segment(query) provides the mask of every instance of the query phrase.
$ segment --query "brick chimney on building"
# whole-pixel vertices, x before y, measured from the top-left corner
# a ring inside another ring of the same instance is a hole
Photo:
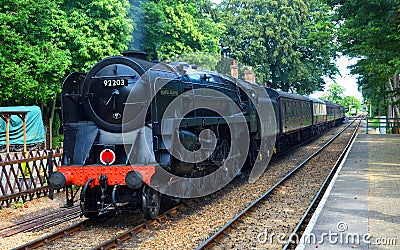
[[[238,66],[236,60],[234,60],[233,59],[232,64],[230,67],[231,76],[235,78],[238,78]]]
[[[255,84],[255,76],[254,71],[253,71],[251,66],[249,66],[244,72],[244,80],[249,82]]]

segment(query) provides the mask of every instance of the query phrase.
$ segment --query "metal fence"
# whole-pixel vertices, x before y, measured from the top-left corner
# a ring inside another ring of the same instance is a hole
[[[388,134],[399,134],[400,130],[400,118],[396,118],[378,117],[366,117],[366,133],[368,134],[372,132],[368,130],[374,129],[372,130],[373,132],[371,133]]]
[[[58,149],[53,151],[48,151],[44,150],[38,151],[30,151],[25,153],[1,154],[0,157],[0,165],[1,169],[0,176],[0,208],[4,206],[4,205],[8,207],[15,202],[30,200],[33,200],[35,196],[39,197],[48,193],[49,189],[48,185],[49,171],[61,165],[61,150]]]

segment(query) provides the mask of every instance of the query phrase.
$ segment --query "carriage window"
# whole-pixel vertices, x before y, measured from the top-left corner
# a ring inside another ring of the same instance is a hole
[[[288,115],[287,107],[287,103],[285,100],[284,105],[284,112],[286,118]]]
[[[304,104],[302,101],[299,106],[300,116],[303,116],[303,112]]]
[[[297,117],[300,117],[301,113],[301,107],[300,109],[301,105],[301,104],[299,101],[296,106],[297,106]]]
[[[295,102],[291,101],[291,117],[294,117],[295,116],[295,112],[294,103]]]

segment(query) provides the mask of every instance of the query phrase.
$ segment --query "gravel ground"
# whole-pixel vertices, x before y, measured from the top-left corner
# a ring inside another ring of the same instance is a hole
[[[249,184],[246,178],[242,179],[238,178],[221,190],[209,196],[186,201],[187,206],[169,218],[138,234],[134,240],[125,243],[120,248],[133,249],[193,249],[217,230],[251,202],[262,194],[289,171],[307,157],[313,151],[323,144],[340,129],[336,128],[308,145],[297,149],[284,158],[276,159],[271,163],[261,178],[255,183]],[[51,246],[47,246],[48,249],[85,249],[93,247],[104,241],[113,237],[118,234],[143,222],[139,215],[124,214],[99,225],[92,226],[77,234],[59,240]],[[57,208],[64,203],[64,194],[59,194],[55,200],[51,201],[45,197],[28,203],[28,209],[32,209],[29,213],[25,208],[21,211],[10,208],[0,210],[0,218],[2,223],[10,223],[19,216],[43,209]],[[45,234],[53,232],[78,220],[72,222],[60,224],[59,226],[35,233],[22,233],[12,237],[1,239],[0,248],[5,249],[22,244],[37,238]],[[270,210],[282,211],[289,215],[297,212],[293,205],[289,204],[278,207],[270,203],[266,203]],[[234,248],[249,248],[254,240],[254,235],[247,240],[237,243]],[[282,219],[274,218],[273,222],[278,221]],[[282,188],[281,192],[289,192]],[[255,226],[253,230],[259,230]]]
[[[12,225],[18,222],[18,221],[39,216],[39,215],[49,213],[50,211],[57,210],[65,204],[65,198],[64,193],[54,193],[54,200],[51,200],[47,197],[43,197],[26,202],[21,206],[17,208],[12,207],[0,209],[0,224],[3,228],[3,226]],[[8,237],[0,237],[0,249],[10,249],[17,246],[27,243],[47,234],[54,232],[64,227],[66,227],[82,219],[79,218],[68,222],[62,223],[54,227],[50,228],[37,232],[31,232],[21,233]]]
[[[141,216],[137,214],[124,213],[115,218],[108,219],[104,222],[101,222],[97,225],[90,226],[86,228],[82,231],[75,233],[68,237],[61,238],[57,240],[52,244],[42,248],[43,249],[89,249],[98,245],[103,242],[108,240],[113,237],[125,231],[130,227],[138,225],[144,222]]]
[[[237,230],[231,230],[228,237],[227,235],[215,249],[225,248],[236,249],[244,246],[262,249],[281,249],[283,244],[287,242],[287,237],[293,230],[311,202],[326,177],[340,155],[350,136],[350,135],[339,138],[323,152],[305,166],[299,170],[296,174],[270,195],[268,200],[259,205],[248,214]]]

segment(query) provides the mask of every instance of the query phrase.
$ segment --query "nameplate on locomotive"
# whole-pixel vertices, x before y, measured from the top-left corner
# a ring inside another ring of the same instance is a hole
[[[160,95],[165,96],[178,96],[179,93],[178,90],[174,89],[161,89],[160,91]]]

